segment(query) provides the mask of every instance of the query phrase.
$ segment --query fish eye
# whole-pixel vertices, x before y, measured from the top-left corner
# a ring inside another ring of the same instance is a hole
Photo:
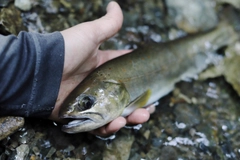
[[[90,109],[92,106],[94,102],[92,98],[91,100],[91,98],[87,96],[82,99],[82,104],[85,109]]]
[[[79,99],[77,104],[80,110],[86,110],[92,108],[92,107],[95,102],[95,98],[93,96],[87,95],[81,95],[83,96]]]

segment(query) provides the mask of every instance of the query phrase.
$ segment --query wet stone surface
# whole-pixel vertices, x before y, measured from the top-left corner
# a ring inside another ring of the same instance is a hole
[[[0,3],[0,7],[5,7],[12,1],[14,0],[1,0]]]
[[[224,58],[217,64],[204,71],[205,72],[201,73],[199,78],[202,79],[218,77],[223,75],[225,78],[227,82],[229,82],[238,94],[240,97],[240,80],[239,82],[240,77],[240,73],[238,70],[238,66],[240,62],[240,43],[238,42],[235,43],[229,46],[228,47],[225,51],[225,58]]]
[[[24,125],[24,118],[22,117],[16,117],[8,116],[6,117],[0,117],[0,140],[1,140],[8,137],[10,135],[15,132]]]
[[[175,24],[181,29],[187,32],[188,33],[196,33],[200,31],[205,31],[211,29],[217,25],[218,19],[214,9],[215,5],[214,1],[204,0],[181,0],[177,1],[171,0],[166,0],[166,2],[168,9],[169,15],[171,20],[174,20]],[[203,11],[205,13],[202,15]]]
[[[0,141],[0,159],[29,159],[34,160],[47,159],[51,160],[66,159],[84,159],[88,160],[111,159],[111,158],[136,160],[143,159],[186,160],[190,159],[221,160],[234,160],[240,159],[240,138],[239,97],[230,85],[221,77],[203,81],[181,82],[176,85],[177,92],[173,92],[161,99],[156,112],[152,114],[150,120],[142,126],[141,130],[123,129],[116,134],[117,138],[115,140],[103,141],[88,133],[70,134],[63,133],[59,126],[50,121],[41,119],[26,119],[24,126],[14,134]],[[123,49],[136,48],[140,43],[153,41],[158,42],[166,41],[184,36],[189,33],[207,30],[216,24],[216,16],[218,9],[214,8],[214,2],[227,3],[223,0],[218,1],[208,0],[201,1],[200,9],[201,14],[197,14],[193,13],[190,17],[186,16],[179,21],[173,15],[169,15],[170,10],[165,3],[171,1],[158,1],[152,0],[146,1],[130,0],[128,1],[119,1],[125,17],[123,28],[119,33],[101,46],[104,49]],[[1,6],[8,6],[0,9],[0,30],[1,34],[16,34],[25,29],[32,32],[46,33],[64,29],[84,21],[92,20],[101,17],[105,12],[105,7],[109,1],[107,0],[87,1],[65,0],[55,1],[51,0],[43,1],[37,1],[33,0],[31,3],[31,9],[27,11],[22,11],[14,6],[13,0],[7,5],[6,1],[1,1]],[[183,9],[175,9],[177,16],[184,16],[183,12],[189,8],[189,0],[182,0],[177,3],[171,5],[177,5],[183,7]],[[194,23],[186,27],[188,18],[192,18]],[[236,4],[234,0],[228,3]],[[197,30],[191,31],[195,26]],[[205,21],[210,24],[204,25]],[[22,28],[23,24],[27,28]],[[200,2],[196,0],[195,4]]]
[[[21,12],[11,4],[6,8],[2,8],[0,11],[0,33],[5,35],[11,33],[17,35],[20,31],[25,30],[25,28],[23,24],[21,16]]]

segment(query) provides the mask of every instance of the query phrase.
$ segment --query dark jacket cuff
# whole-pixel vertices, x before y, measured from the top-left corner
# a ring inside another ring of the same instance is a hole
[[[29,117],[48,117],[51,113],[55,105],[57,99],[60,86],[64,62],[64,40],[60,32],[56,32],[49,34],[44,34],[21,32],[18,37],[12,36],[0,36],[0,43],[2,47],[0,50],[0,58],[1,63],[0,66],[0,115],[13,115]]]

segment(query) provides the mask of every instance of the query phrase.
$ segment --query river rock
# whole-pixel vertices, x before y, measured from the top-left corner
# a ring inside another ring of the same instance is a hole
[[[24,144],[20,145],[20,146],[16,148],[17,154],[15,157],[17,160],[25,160],[27,155],[28,155],[29,151],[29,146],[25,144]]]
[[[1,140],[7,137],[15,132],[24,125],[24,118],[22,117],[15,117],[10,116],[6,117],[0,117],[0,140]]]
[[[130,155],[131,147],[133,143],[135,138],[134,137],[132,134],[122,134],[122,135],[115,137],[117,138],[113,140],[112,143],[108,144],[105,149],[103,155],[103,160],[110,160],[108,159],[115,160],[128,160]]]
[[[196,125],[200,123],[201,119],[200,111],[199,110],[197,106],[195,105],[183,103],[184,104],[177,104],[174,110],[174,113],[176,117],[176,121],[175,126],[176,124],[177,128],[184,130]]]
[[[218,19],[214,9],[215,6],[212,0],[166,0],[166,4],[168,9],[169,18],[172,19],[179,29],[181,29],[188,33],[194,33],[211,29],[217,25]]]
[[[225,3],[230,4],[236,8],[240,9],[240,1],[238,0],[216,0],[217,3],[220,4],[220,5]]]
[[[227,48],[225,53],[226,53],[225,57],[219,63],[212,67],[211,67],[202,73],[200,74],[199,79],[202,80],[210,78],[218,77],[223,75],[228,83],[230,83],[238,94],[240,97],[240,74],[239,70],[240,58],[240,42],[236,42],[236,43],[232,45]]]
[[[12,1],[14,0],[1,0],[0,3],[0,7],[5,7]]]
[[[32,4],[31,0],[15,0],[14,5],[18,8],[23,11],[28,11],[32,8]]]
[[[1,9],[0,12],[0,34],[13,34],[17,35],[21,30],[25,30],[25,27],[24,27],[22,22],[21,13],[15,6],[11,5],[9,5],[9,7]]]
[[[170,146],[164,146],[161,151],[161,154],[160,159],[163,160],[177,160],[178,158],[178,156],[176,155],[178,155],[174,147]]]

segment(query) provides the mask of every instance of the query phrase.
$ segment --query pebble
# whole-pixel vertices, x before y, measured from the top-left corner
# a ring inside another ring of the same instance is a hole
[[[17,154],[16,156],[15,156],[17,160],[25,160],[27,155],[28,155],[29,151],[29,149],[28,145],[24,144],[20,145],[20,146],[16,148]]]
[[[135,139],[135,137],[131,134],[122,134],[124,135],[118,136],[111,142],[111,143],[107,145],[103,153],[103,160],[110,160],[108,159],[115,160],[127,160],[129,158],[132,145]]]
[[[28,11],[32,8],[32,4],[31,0],[15,0],[14,5],[18,8],[23,11]]]

